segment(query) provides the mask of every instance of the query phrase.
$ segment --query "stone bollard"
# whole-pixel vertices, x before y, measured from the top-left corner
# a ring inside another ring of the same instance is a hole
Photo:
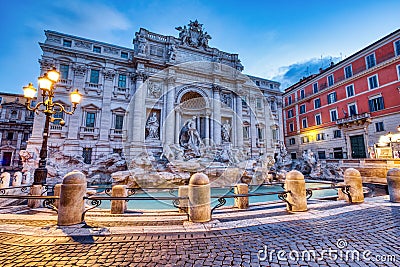
[[[247,209],[249,206],[249,198],[247,197],[238,197],[234,198],[234,206],[240,209]],[[240,194],[248,194],[249,190],[248,185],[243,183],[238,183],[234,188],[234,193],[235,195]]]
[[[77,224],[82,223],[82,215],[84,211],[85,206],[83,197],[85,196],[87,188],[86,178],[84,174],[78,171],[74,171],[65,175],[61,187],[59,204],[58,213],[58,226],[65,226]]]
[[[364,202],[364,197],[363,190],[362,179],[361,175],[359,171],[353,168],[349,168],[345,170],[344,175],[344,179],[345,185],[350,185],[350,188],[351,203],[360,203]],[[349,203],[350,201],[350,200],[347,195],[346,199]]]
[[[25,172],[23,175],[22,184],[30,184],[31,180],[31,173],[29,172]]]
[[[12,182],[12,186],[14,187],[21,186],[22,180],[22,173],[20,172],[15,172],[13,176]]]
[[[10,174],[7,172],[3,172],[0,176],[0,188],[8,188],[10,185]]]
[[[400,202],[400,169],[398,168],[391,168],[387,173],[387,179],[388,189],[391,203],[392,202]]]
[[[306,185],[303,174],[300,171],[292,170],[286,174],[286,178],[284,187],[286,191],[290,191],[291,193],[287,195],[287,201],[292,204],[292,208],[287,204],[287,211],[298,212],[307,211]]]
[[[30,189],[30,195],[35,196],[39,196],[42,194],[43,190],[43,189],[42,185],[32,185]],[[28,207],[33,208],[37,208],[41,206],[41,203],[42,201],[38,199],[29,199],[28,202]]]
[[[190,221],[195,222],[207,222],[211,220],[211,192],[210,188],[209,179],[207,175],[203,173],[196,173],[191,176],[189,183],[188,189],[189,203],[189,215]]]
[[[183,213],[188,212],[189,200],[187,199],[181,199],[183,200],[179,200],[179,207],[182,209],[179,209],[179,213]],[[188,194],[189,186],[185,185],[183,186],[179,186],[178,192],[178,196],[181,197],[188,197]]]
[[[111,203],[111,214],[122,214],[126,211],[127,207],[127,202],[124,200],[112,200]],[[127,186],[125,185],[116,185],[112,187],[112,197],[127,197]]]
[[[54,196],[56,196],[60,197],[61,187],[62,184],[56,184],[54,187]],[[59,207],[59,200],[55,200],[54,205],[58,210]]]

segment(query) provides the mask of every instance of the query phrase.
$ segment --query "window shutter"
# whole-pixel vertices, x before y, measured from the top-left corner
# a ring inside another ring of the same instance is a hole
[[[369,103],[370,112],[374,112],[375,111],[374,104],[373,100],[370,100],[368,101]]]

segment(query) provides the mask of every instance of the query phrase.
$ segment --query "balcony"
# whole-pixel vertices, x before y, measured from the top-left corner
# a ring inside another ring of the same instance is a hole
[[[342,118],[337,120],[336,123],[339,127],[348,127],[352,125],[362,125],[371,121],[370,117],[370,113],[362,113],[360,114],[356,114],[348,117]]]
[[[116,97],[119,95],[121,95],[125,96],[126,99],[128,99],[130,95],[130,91],[129,88],[123,87],[121,87],[115,86],[113,92],[113,96]]]
[[[62,139],[67,137],[67,133],[68,131],[66,127],[68,126],[65,126],[57,125],[53,124],[55,125],[50,125],[50,134],[53,135],[60,135]]]
[[[102,84],[86,82],[85,85],[85,86],[84,90],[86,94],[90,91],[94,91],[99,95],[101,94],[102,90]]]
[[[118,139],[122,139],[124,133],[125,135],[126,131],[127,130],[117,129],[113,129],[115,128],[111,129],[110,128],[110,132],[109,137],[111,141]]]
[[[95,127],[89,127],[81,126],[80,129],[79,134],[79,138],[83,139],[85,136],[92,137],[94,139],[98,139],[99,135],[99,128]]]

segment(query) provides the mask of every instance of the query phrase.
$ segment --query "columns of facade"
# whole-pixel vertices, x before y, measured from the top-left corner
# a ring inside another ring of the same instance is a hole
[[[251,123],[250,128],[251,144],[251,157],[255,156],[254,155],[254,153],[253,149],[257,147],[256,143],[257,141],[257,129],[256,125],[257,123],[256,118],[254,112],[254,108],[256,108],[251,105],[254,103],[249,103],[250,107],[250,119]]]
[[[138,120],[133,124],[132,131],[132,140],[133,146],[137,148],[142,146],[144,142],[145,138],[145,127],[146,119],[145,94],[145,90],[142,86],[146,76],[143,72],[137,72],[135,77],[136,79],[136,90],[134,96],[134,103],[133,116]]]
[[[179,132],[179,125],[176,125],[177,118],[175,113],[177,113],[178,112],[174,111],[175,105],[175,80],[173,77],[169,77],[168,79],[167,77],[167,93],[166,108],[165,121],[164,128],[165,144],[169,145],[174,143],[174,137],[175,139],[174,133]]]
[[[210,132],[209,118],[209,114],[207,113],[206,112],[205,119],[205,145],[209,146],[210,144],[209,140],[210,138],[209,132]]]
[[[85,120],[82,116],[82,106],[89,104],[90,100],[83,95],[82,102],[78,106],[76,110],[73,115],[68,116],[68,126],[67,124],[68,130],[67,139],[72,140],[78,144],[75,145],[79,146],[79,134],[80,128]],[[87,68],[81,65],[72,66],[74,71],[73,83],[73,87],[79,89],[82,94],[84,94],[85,82],[85,76],[87,72]]]
[[[237,147],[243,147],[244,143],[243,142],[243,124],[242,119],[243,121],[242,106],[242,100],[240,96],[238,94],[236,97],[236,131],[235,129],[236,135],[236,143]],[[232,129],[234,128],[233,126]]]
[[[213,108],[214,106],[213,113],[213,122],[214,120],[213,127],[213,136],[214,144],[216,145],[220,145],[221,143],[221,110],[220,91],[220,87],[218,86],[213,86]]]
[[[99,127],[99,141],[96,146],[98,154],[108,154],[110,151],[110,146],[109,139],[110,129],[115,127],[112,124],[113,120],[111,110],[111,104],[112,94],[114,83],[115,71],[111,69],[107,69],[103,71],[104,81],[102,99],[102,110],[98,119],[96,123]]]
[[[179,142],[180,126],[180,111],[179,109],[175,109],[175,143],[178,144]],[[172,134],[174,133],[171,130]]]

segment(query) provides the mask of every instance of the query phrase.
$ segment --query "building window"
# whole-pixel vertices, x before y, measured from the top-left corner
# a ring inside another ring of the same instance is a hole
[[[330,114],[331,122],[335,122],[337,119],[337,111],[335,108],[334,110],[330,110]]]
[[[122,130],[123,126],[123,124],[124,116],[122,115],[116,115],[115,118],[115,129],[120,130]]]
[[[394,43],[395,51],[395,55],[398,56],[400,55],[400,40],[398,40]]]
[[[314,83],[313,86],[313,93],[317,93],[318,91],[318,83]]]
[[[334,130],[334,138],[340,138],[341,136],[341,130]]]
[[[27,141],[29,139],[30,135],[30,133],[25,133],[24,132],[22,141]]]
[[[376,75],[369,77],[368,78],[369,89],[373,89],[378,87],[379,86],[378,83],[378,78],[377,73]]]
[[[90,78],[90,83],[97,84],[99,83],[99,70],[92,69],[91,71]]]
[[[307,118],[303,118],[302,121],[302,126],[303,128],[307,128],[308,127]]]
[[[83,153],[82,155],[84,163],[89,164],[91,163],[92,159],[92,148],[83,148]]]
[[[69,69],[69,65],[64,64],[60,64],[60,79],[68,79]]]
[[[400,79],[400,65],[397,65],[398,79],[399,81]],[[1,101],[0,99],[0,103],[1,105]]]
[[[273,84],[269,84],[271,90],[272,89],[274,88]]]
[[[321,159],[326,159],[326,156],[325,151],[318,151],[318,158]]]
[[[97,53],[101,53],[101,47],[97,46],[93,46],[93,52]]]
[[[345,78],[349,78],[353,76],[352,70],[352,66],[350,65],[346,67],[345,68],[344,70],[345,74]]]
[[[302,139],[302,143],[309,143],[309,139],[308,136],[304,136],[300,139]]]
[[[11,152],[3,152],[2,160],[1,165],[4,166],[11,166],[12,161],[12,157],[13,153]]]
[[[0,106],[2,103],[3,98],[1,96],[0,98]]]
[[[305,92],[303,88],[301,91],[300,89],[300,97],[301,99],[305,98]]]
[[[256,107],[259,109],[263,108],[262,107],[262,99],[260,98],[256,98]]]
[[[357,107],[355,103],[351,103],[353,104],[349,104],[348,107],[349,112],[349,116],[357,115]]]
[[[288,98],[288,105],[292,104],[292,96],[288,96],[287,100]]]
[[[346,86],[346,91],[347,97],[351,97],[354,96],[354,87],[353,85],[350,85]]]
[[[119,74],[118,81],[118,87],[122,88],[126,88],[126,75],[124,74]]]
[[[336,102],[337,98],[336,97],[336,92],[333,92],[327,95],[328,103],[329,104]]]
[[[243,129],[243,138],[245,139],[249,139],[250,133],[250,128],[249,126],[245,126]]]
[[[57,111],[53,116],[53,117],[58,120],[54,120],[53,123],[55,125],[59,125],[60,123],[60,119],[63,119],[64,117],[64,112],[63,112],[61,110]]]
[[[14,120],[15,121],[17,119],[18,115],[17,110],[16,112],[15,110],[11,112],[10,116],[10,120]]]
[[[293,132],[294,130],[294,125],[295,124],[291,123],[289,125],[289,132]]]
[[[315,117],[316,126],[317,125],[321,125],[322,124],[321,115],[320,114],[316,114]]]
[[[247,103],[246,98],[247,100],[246,96],[243,96],[241,97],[242,101],[242,107],[245,108],[247,107]]]
[[[316,136],[316,140],[318,141],[325,140],[325,134],[323,133],[318,133]]]
[[[91,128],[95,127],[95,121],[96,113],[94,112],[87,112],[86,115],[86,121],[85,126],[87,127],[91,127]]]
[[[291,159],[297,159],[297,155],[296,152],[291,152]]]
[[[332,73],[331,75],[330,75],[327,77],[328,81],[328,86],[332,86],[334,83],[334,77]]]
[[[306,112],[306,105],[304,104],[300,106],[300,114],[302,114]]]
[[[370,112],[374,112],[376,111],[383,110],[384,108],[384,101],[382,96],[378,96],[380,97],[374,97],[376,98],[369,99],[369,106]]]
[[[290,138],[289,140],[289,144],[292,145],[296,144],[295,143],[295,138]]]
[[[119,154],[117,155],[122,156],[123,150],[120,148],[114,148],[113,150],[113,154]]]
[[[278,140],[278,131],[276,129],[272,129],[272,137],[274,141]]]
[[[291,110],[288,110],[288,118],[292,118],[293,116],[293,109],[289,109]]]
[[[366,58],[366,68],[368,69],[374,67],[376,65],[375,54],[370,54],[372,55],[368,55]]]
[[[380,132],[385,131],[384,127],[384,123],[382,122],[379,122],[375,123],[376,132]]]
[[[7,132],[7,136],[6,139],[9,140],[13,140],[14,136],[14,132]]]
[[[71,47],[72,45],[72,41],[68,40],[63,40],[63,46],[66,47]]]
[[[320,108],[321,106],[321,102],[319,98],[317,99],[315,99],[314,102],[314,109]]]
[[[128,59],[128,53],[126,52],[121,52],[121,58]]]
[[[259,86],[260,86],[260,82],[259,81],[255,81],[256,85]]]
[[[263,136],[263,128],[259,127],[257,127],[257,135],[259,140],[263,140],[264,139]]]

